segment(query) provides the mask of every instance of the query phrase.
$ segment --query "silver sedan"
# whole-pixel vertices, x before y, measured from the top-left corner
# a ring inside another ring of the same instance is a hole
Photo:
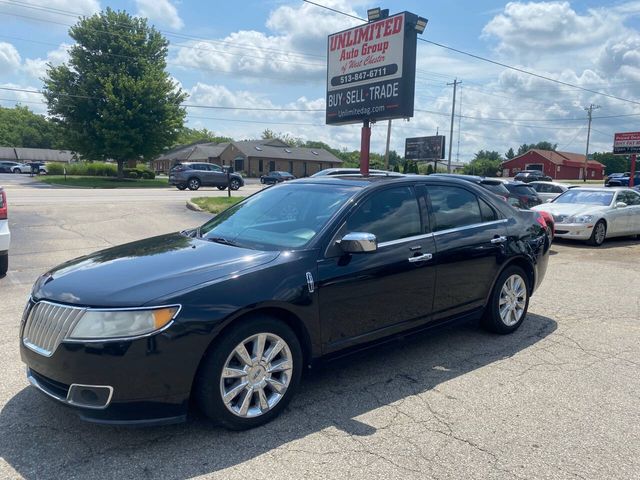
[[[563,193],[551,202],[535,206],[531,210],[546,211],[552,214],[555,220],[555,236],[559,238],[566,238],[586,241],[592,245],[599,246],[608,238],[620,236],[640,235],[640,192],[627,188],[613,188],[595,187],[593,188],[573,188]]]
[[[567,185],[560,183],[556,182],[540,181],[534,181],[527,184],[537,191],[538,196],[545,202],[551,200],[552,200],[569,189]]]

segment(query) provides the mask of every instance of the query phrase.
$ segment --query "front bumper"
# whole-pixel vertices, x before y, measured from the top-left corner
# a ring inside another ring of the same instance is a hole
[[[200,335],[191,335],[179,324],[175,323],[166,330],[151,336],[136,339],[98,342],[94,341],[78,342],[62,341],[49,357],[26,346],[22,339],[25,323],[23,319],[20,335],[20,352],[22,361],[27,365],[27,377],[31,384],[50,398],[73,409],[82,419],[96,423],[146,425],[173,423],[184,421],[188,412],[190,393],[193,380],[202,356],[208,345],[208,338]]]
[[[571,224],[557,223],[555,225],[555,237],[560,238],[582,240],[588,240],[591,236],[595,223],[575,223]]]

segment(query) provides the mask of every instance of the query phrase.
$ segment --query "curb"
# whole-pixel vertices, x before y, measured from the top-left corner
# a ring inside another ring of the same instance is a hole
[[[194,203],[190,200],[187,200],[186,203],[186,208],[191,210],[201,212],[203,212],[206,211]]]

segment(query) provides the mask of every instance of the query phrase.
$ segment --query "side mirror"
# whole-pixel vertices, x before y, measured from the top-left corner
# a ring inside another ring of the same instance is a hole
[[[622,208],[627,207],[627,204],[624,202],[620,202],[622,201],[618,202],[615,205],[616,208]]]
[[[377,249],[377,240],[374,234],[362,232],[352,232],[345,235],[338,243],[344,253],[364,253],[375,252]]]

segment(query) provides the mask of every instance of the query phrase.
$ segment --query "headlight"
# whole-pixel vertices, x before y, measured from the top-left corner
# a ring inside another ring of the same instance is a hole
[[[591,215],[584,215],[580,216],[575,216],[570,218],[566,223],[590,223],[592,222],[594,217]]]
[[[176,316],[180,307],[175,306],[144,310],[87,310],[82,316],[70,334],[69,339],[101,339],[138,336],[148,334],[161,329],[169,324]]]

